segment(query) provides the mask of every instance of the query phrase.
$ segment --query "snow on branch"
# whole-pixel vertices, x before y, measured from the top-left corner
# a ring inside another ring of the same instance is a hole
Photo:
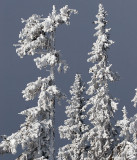
[[[52,50],[54,51],[51,51],[45,54],[41,54],[41,57],[38,57],[34,59],[35,62],[38,69],[39,67],[40,71],[42,68],[46,68],[48,66],[57,66],[58,64],[58,69],[57,67],[58,72],[61,72],[62,65],[63,63],[63,68],[64,72],[66,72],[68,68],[68,66],[65,61],[66,60],[62,60],[61,58],[61,54],[60,51]]]
[[[16,49],[17,54],[22,58],[26,55],[33,55],[37,53],[42,54],[43,51],[41,50],[48,50],[51,45],[52,41],[51,41],[50,37],[59,25],[64,23],[68,25],[69,23],[70,17],[72,13],[76,14],[77,12],[77,11],[73,9],[69,9],[67,5],[62,8],[61,8],[59,13],[58,14],[56,10],[54,5],[53,8],[52,12],[47,18],[43,18],[42,16],[34,14],[29,18],[26,20],[22,19],[22,23],[25,23],[25,27],[22,30],[19,35],[20,41],[19,39],[18,44],[14,45],[19,48]]]
[[[34,108],[29,109],[29,111],[24,111],[20,114],[26,114],[28,118],[27,118],[25,123],[21,125],[21,127],[17,132],[12,134],[11,136],[7,137],[1,142],[0,147],[0,153],[10,153],[15,154],[17,151],[17,146],[20,144],[22,146],[22,150],[23,149],[27,147],[28,148],[32,145],[34,145],[33,149],[37,148],[38,150],[38,146],[40,142],[40,140],[42,144],[42,139],[40,139],[40,135],[44,129],[45,134],[46,132],[48,133],[49,126],[52,125],[50,120],[48,121],[43,121],[45,120],[39,121],[37,121],[37,119],[34,121],[33,117],[34,115],[33,111],[37,110],[38,112],[38,107],[34,107]],[[47,135],[47,139],[48,141],[48,137]],[[31,115],[30,113],[31,111]]]
[[[26,89],[22,91],[23,95],[23,99],[24,97],[26,101],[31,100],[33,100],[36,94],[39,93],[42,85],[42,78],[40,77],[39,76],[37,81],[28,83],[26,88],[24,88]]]
[[[39,79],[34,82],[28,83],[26,89],[22,91],[23,95],[23,99],[24,97],[26,101],[33,100],[35,97],[37,93],[39,98],[38,104],[43,102],[40,101],[46,101],[46,99],[48,103],[49,98],[52,99],[52,97],[56,97],[57,100],[59,100],[65,97],[65,95],[60,92],[56,85],[52,85],[52,80],[50,76],[46,78],[42,78],[40,77],[37,78]]]

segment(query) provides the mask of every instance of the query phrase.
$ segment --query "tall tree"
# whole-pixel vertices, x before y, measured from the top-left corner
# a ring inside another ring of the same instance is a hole
[[[55,84],[55,67],[60,73],[62,64],[65,72],[67,70],[67,66],[61,58],[60,52],[55,49],[55,35],[57,27],[62,24],[69,24],[70,16],[72,13],[76,14],[77,10],[69,9],[67,5],[61,8],[58,14],[54,6],[51,14],[46,18],[42,18],[44,17],[37,15],[33,15],[27,20],[22,19],[22,22],[25,23],[25,27],[22,30],[19,35],[20,40],[18,42],[16,51],[18,55],[22,58],[26,55],[33,55],[37,54],[41,56],[34,59],[36,63],[37,68],[41,69],[44,68],[49,68],[49,75],[45,78],[38,77],[38,79],[34,82],[28,83],[26,88],[22,92],[24,97],[26,101],[34,99],[38,94],[38,102],[37,106],[26,110],[21,112],[20,114],[25,115],[26,119],[24,123],[20,125],[20,130],[8,137],[4,137],[3,141],[0,144],[0,153],[3,154],[9,152],[16,153],[16,149],[19,144],[21,144],[24,151],[21,155],[17,160],[33,160],[31,159],[40,160],[55,160],[54,153],[54,140],[55,132],[54,134],[55,112],[55,99],[59,100],[65,96],[60,92]]]
[[[59,127],[59,131],[60,135],[61,138],[65,138],[71,141],[71,144],[68,144],[59,149],[58,156],[59,159],[64,160],[84,160],[85,157],[87,157],[86,154],[86,145],[87,147],[86,138],[82,135],[88,130],[88,126],[84,123],[85,115],[85,100],[83,96],[85,88],[81,78],[81,76],[80,74],[76,74],[74,83],[73,84],[71,87],[70,93],[72,96],[70,100],[68,101],[69,105],[69,106],[66,107],[66,111],[65,112],[67,115],[68,119],[64,121],[64,125]]]
[[[98,31],[93,35],[97,37],[97,39],[95,43],[93,43],[92,51],[87,54],[91,57],[86,61],[91,62],[95,64],[89,69],[89,73],[92,74],[91,79],[88,83],[89,87],[87,91],[87,93],[90,97],[88,101],[87,100],[87,105],[91,106],[91,107],[88,112],[89,118],[93,126],[89,132],[89,133],[88,137],[91,145],[91,147],[89,151],[89,159],[97,159],[106,160],[111,159],[113,149],[117,141],[116,138],[117,132],[116,128],[114,124],[114,114],[117,109],[117,104],[116,99],[111,96],[109,90],[109,82],[113,82],[119,79],[119,78],[118,74],[111,71],[111,65],[110,63],[109,65],[107,52],[110,46],[114,43],[113,41],[109,39],[110,35],[109,34],[110,29],[106,28],[107,22],[106,18],[107,14],[102,4],[99,4],[99,8],[98,13],[96,16],[97,20],[94,22],[97,26],[94,29]]]

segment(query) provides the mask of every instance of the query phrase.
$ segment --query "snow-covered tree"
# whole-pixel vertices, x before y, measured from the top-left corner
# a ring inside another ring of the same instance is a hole
[[[126,107],[124,106],[122,111],[123,113],[123,118],[122,120],[118,120],[116,126],[120,127],[120,135],[119,135],[122,139],[120,143],[117,143],[119,144],[115,147],[113,157],[114,160],[135,160],[134,153],[134,145],[131,141],[131,137],[129,129],[130,125],[130,119],[127,118],[127,114]]]
[[[133,117],[132,116],[130,121],[131,121],[130,127],[130,131],[133,135],[133,140],[134,144],[136,144],[137,146],[137,115],[136,113]],[[130,101],[134,103],[134,105],[132,106],[136,107],[137,103],[137,89],[135,89],[136,92],[134,98]]]
[[[136,114],[132,117],[131,118],[127,118],[127,114],[126,107],[123,107],[123,118],[122,120],[118,120],[116,126],[119,126],[121,131],[120,132],[121,142],[115,147],[113,157],[114,160],[136,160],[137,158],[137,114]],[[132,101],[134,103],[134,107],[136,107],[137,101],[137,93],[136,93]],[[136,91],[137,91],[137,89],[135,89]]]
[[[83,96],[85,88],[85,87],[82,81],[81,76],[80,74],[76,74],[74,83],[73,84],[71,87],[70,93],[72,96],[70,100],[68,100],[69,106],[66,107],[66,111],[65,112],[68,118],[68,119],[64,121],[64,125],[59,127],[59,131],[60,135],[61,138],[70,140],[71,142],[71,143],[64,146],[59,149],[58,155],[58,159],[65,160],[84,160],[84,157],[87,157],[86,153],[87,143],[86,139],[83,135],[88,129],[88,124],[87,126],[84,122],[85,117],[86,119],[85,110],[85,100]]]
[[[97,26],[94,29],[98,31],[93,35],[97,37],[97,39],[95,43],[93,43],[92,51],[87,54],[91,57],[86,61],[91,62],[95,64],[89,69],[89,73],[92,74],[91,79],[88,83],[89,87],[86,93],[90,96],[89,100],[88,100],[86,105],[91,106],[88,112],[90,122],[92,123],[93,127],[89,132],[88,137],[91,147],[89,151],[89,159],[95,159],[106,160],[111,159],[112,153],[114,147],[117,142],[116,136],[117,134],[117,130],[115,126],[114,118],[114,114],[117,109],[117,100],[110,95],[109,88],[109,83],[118,80],[119,78],[118,74],[111,71],[111,68],[112,64],[109,64],[108,60],[108,56],[107,52],[110,46],[114,43],[113,41],[109,39],[110,35],[109,34],[110,29],[106,28],[107,22],[106,18],[107,14],[107,13],[104,9],[102,4],[99,4],[99,8],[98,13],[96,16],[97,20],[94,22]]]
[[[127,116],[127,111],[125,105],[122,110],[123,114],[123,119],[118,121],[117,122],[116,126],[119,126],[121,128],[120,135],[122,137],[124,137],[124,141],[129,141],[130,140],[129,125],[130,121]]]
[[[137,114],[134,115],[134,116],[130,118],[130,122],[129,131],[131,135],[132,148],[132,152],[130,152],[130,156],[134,157],[134,159],[133,160],[137,159]]]
[[[135,89],[136,93],[134,97],[134,98],[130,101],[134,103],[134,107],[136,107],[137,103],[137,89]]]
[[[16,51],[18,55],[22,58],[26,55],[32,55],[32,56],[36,54],[41,56],[34,59],[34,60],[38,69],[47,68],[49,71],[49,75],[45,78],[40,77],[34,82],[28,83],[26,88],[22,91],[23,97],[26,101],[33,100],[38,95],[38,101],[37,106],[26,110],[19,113],[26,116],[25,122],[21,125],[19,130],[15,133],[10,136],[4,138],[0,145],[0,153],[2,154],[11,152],[12,154],[16,153],[17,149],[16,149],[18,145],[21,145],[23,149],[23,152],[20,157],[17,158],[17,160],[55,160],[54,153],[54,140],[55,132],[54,134],[55,112],[55,100],[59,100],[65,96],[59,91],[59,90],[55,84],[55,71],[56,67],[60,73],[62,66],[65,72],[67,70],[67,66],[64,60],[61,59],[60,52],[55,49],[55,36],[56,30],[59,25],[64,24],[69,25],[70,16],[72,13],[76,14],[77,10],[69,9],[67,5],[61,8],[58,14],[54,6],[51,14],[47,18],[34,14],[30,18],[26,20],[22,19],[22,22],[25,23],[25,27],[22,30],[19,35],[20,40],[18,42]]]

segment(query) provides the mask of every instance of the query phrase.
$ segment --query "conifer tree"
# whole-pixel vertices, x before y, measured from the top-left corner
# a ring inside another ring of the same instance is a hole
[[[117,146],[115,146],[113,158],[115,160],[136,160],[137,158],[137,114],[136,114],[132,117],[131,118],[127,118],[127,114],[126,107],[123,107],[123,118],[122,120],[118,120],[116,125],[120,127],[120,136],[122,139],[120,143],[119,142]],[[134,107],[136,107],[137,101],[137,92],[132,100],[133,104],[134,102]],[[137,91],[137,89],[134,90]]]
[[[66,71],[67,67],[64,60],[61,59],[60,52],[55,49],[55,36],[56,30],[60,24],[69,24],[70,16],[73,13],[77,13],[76,10],[69,9],[67,5],[61,8],[58,14],[54,6],[51,14],[47,18],[34,14],[30,18],[26,20],[22,19],[22,22],[25,23],[25,27],[22,30],[19,35],[20,40],[18,42],[16,51],[18,55],[22,58],[26,55],[32,55],[32,56],[36,54],[41,56],[34,59],[36,66],[40,69],[45,68],[49,70],[49,75],[45,78],[38,77],[38,79],[34,82],[28,83],[26,88],[22,91],[23,97],[26,101],[34,99],[38,94],[38,101],[37,106],[26,110],[19,113],[26,116],[25,122],[21,125],[19,130],[15,134],[14,132],[11,136],[5,137],[5,135],[3,140],[0,144],[0,154],[8,153],[12,153],[12,154],[16,153],[17,149],[16,149],[18,145],[21,145],[24,150],[20,157],[17,158],[17,160],[55,160],[54,153],[54,140],[55,134],[54,130],[55,116],[55,100],[59,100],[65,96],[60,92],[55,83],[55,71],[56,67],[59,72],[60,72],[63,66],[64,71]]]
[[[68,119],[64,121],[64,125],[59,127],[59,131],[61,139],[62,138],[67,139],[71,141],[71,143],[66,145],[59,149],[58,155],[58,159],[63,160],[84,160],[85,157],[87,157],[86,153],[86,149],[87,145],[86,138],[82,136],[88,129],[88,124],[87,126],[84,122],[85,117],[86,119],[85,112],[85,100],[83,96],[85,88],[85,87],[82,81],[81,76],[80,74],[76,74],[74,83],[73,84],[71,87],[70,93],[72,96],[70,100],[68,101],[69,105],[69,106],[66,107],[66,111],[65,112],[68,118]]]
[[[113,41],[109,39],[110,35],[109,34],[110,29],[106,28],[107,22],[106,18],[107,14],[102,4],[99,4],[99,8],[98,13],[96,16],[97,20],[94,22],[97,26],[94,29],[98,31],[93,35],[97,37],[97,39],[95,43],[93,43],[92,51],[87,54],[91,57],[86,61],[91,62],[95,64],[89,69],[89,73],[92,74],[91,79],[88,83],[89,87],[86,93],[90,96],[89,101],[88,99],[87,104],[91,107],[88,112],[89,118],[90,121],[93,126],[94,127],[90,129],[88,136],[89,141],[91,145],[91,147],[89,151],[89,156],[88,154],[89,159],[94,159],[106,160],[111,159],[113,153],[112,152],[114,147],[117,142],[116,136],[117,134],[117,130],[115,126],[114,118],[114,114],[117,109],[117,100],[110,95],[109,88],[109,82],[113,82],[119,79],[119,78],[118,74],[111,71],[111,64],[109,64],[108,60],[108,56],[107,52],[110,46],[114,43]]]
[[[130,118],[130,123],[131,121],[130,126],[130,131],[133,135],[133,143],[136,144],[136,150],[137,148],[137,114],[134,115],[134,116]],[[130,101],[134,103],[134,105],[132,106],[136,107],[137,103],[137,89],[135,89],[136,92],[134,98]]]
[[[131,121],[130,127],[130,131],[133,135],[133,140],[134,144],[136,144],[137,146],[137,115],[136,113],[133,117],[132,116],[130,121]],[[132,106],[136,107],[137,103],[137,89],[135,89],[136,92],[134,98],[130,101],[134,103],[134,105]]]
[[[134,98],[130,101],[134,103],[134,105],[132,106],[136,107],[137,103],[137,89],[135,89],[136,92]]]
[[[115,148],[114,151],[113,159],[116,160],[125,160],[129,158],[129,152],[132,146],[132,143],[130,143],[130,134],[129,129],[130,121],[127,117],[127,111],[125,106],[124,106],[122,111],[123,113],[123,118],[122,120],[118,120],[116,126],[120,127],[120,135],[119,135],[122,139],[123,140],[119,143],[118,144]]]
[[[119,142],[117,146],[115,146],[113,158],[115,160],[136,160],[137,158],[137,139],[136,135],[137,131],[137,117],[136,113],[133,117],[129,118],[127,118],[127,114],[126,107],[123,107],[123,118],[122,120],[118,120],[116,125],[120,127],[120,137],[122,138],[120,144]]]
[[[130,118],[130,122],[129,131],[131,135],[131,144],[129,148],[130,148],[129,153],[129,155],[131,160],[136,160],[137,158],[137,114],[134,115],[134,116]]]

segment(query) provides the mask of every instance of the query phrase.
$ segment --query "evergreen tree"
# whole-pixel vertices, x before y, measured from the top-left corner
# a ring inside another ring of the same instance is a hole
[[[130,131],[133,135],[133,142],[136,146],[137,149],[137,114],[134,115],[134,116],[130,118],[130,123],[131,121],[130,126]],[[137,103],[137,89],[135,89],[136,92],[134,98],[130,101],[134,103],[134,107],[136,107]]]
[[[20,130],[8,137],[5,137],[0,144],[0,153],[2,154],[11,152],[12,154],[16,153],[16,149],[19,144],[21,145],[24,151],[21,155],[17,160],[55,160],[54,153],[54,139],[55,135],[54,131],[55,115],[55,100],[59,100],[65,96],[59,91],[59,90],[55,84],[55,67],[60,72],[63,64],[64,71],[66,71],[67,67],[66,63],[61,58],[60,52],[55,49],[55,35],[57,27],[62,24],[69,24],[70,16],[72,13],[76,14],[76,10],[70,9],[66,6],[60,9],[58,14],[56,10],[54,5],[52,12],[46,19],[41,16],[37,15],[33,15],[27,20],[22,19],[22,22],[25,23],[25,27],[22,30],[19,35],[20,40],[18,42],[16,51],[18,55],[22,58],[26,55],[33,55],[37,54],[41,56],[34,59],[36,63],[37,68],[41,69],[44,68],[49,68],[49,75],[45,78],[38,77],[38,79],[34,82],[28,83],[26,88],[22,92],[24,97],[26,101],[34,99],[38,94],[38,102],[37,106],[26,110],[21,112],[20,114],[25,115],[26,119],[24,123],[20,125]]]
[[[71,99],[68,101],[69,105],[69,106],[66,107],[66,111],[65,112],[68,118],[68,119],[64,121],[64,125],[59,127],[59,129],[60,137],[65,139],[65,138],[71,141],[71,144],[68,144],[59,149],[58,156],[59,159],[64,160],[84,160],[85,157],[87,157],[86,153],[86,149],[87,145],[85,137],[83,137],[83,134],[88,130],[88,126],[84,123],[85,115],[85,100],[83,96],[85,88],[81,78],[81,76],[80,74],[76,74],[74,84],[73,82],[73,86],[71,86],[70,94],[72,95]]]
[[[106,28],[107,23],[106,19],[107,13],[104,9],[102,4],[99,4],[99,8],[97,16],[96,14],[97,21],[93,22],[97,25],[94,29],[98,31],[93,35],[97,37],[97,39],[95,43],[93,43],[92,51],[87,55],[92,56],[86,61],[91,62],[96,64],[89,69],[89,73],[92,74],[91,79],[88,83],[89,87],[87,91],[87,93],[90,97],[88,101],[87,100],[87,105],[91,106],[91,107],[88,112],[90,122],[91,122],[93,126],[94,127],[90,129],[88,136],[89,141],[91,145],[91,147],[89,151],[89,156],[88,154],[89,159],[100,160],[106,160],[111,159],[113,153],[112,152],[114,147],[117,142],[116,136],[117,134],[117,130],[114,124],[114,114],[117,109],[117,104],[116,99],[111,96],[109,92],[109,82],[113,82],[119,79],[119,76],[111,71],[111,65],[110,63],[109,65],[107,52],[110,46],[114,43],[113,41],[109,39],[110,35],[109,34],[110,29]]]
[[[130,141],[130,134],[129,129],[130,121],[127,117],[127,113],[126,108],[124,105],[122,112],[123,112],[123,118],[122,120],[118,120],[116,126],[120,127],[120,136],[122,139],[120,143],[115,147],[114,152],[113,159],[116,160],[126,160],[128,159],[130,155],[129,154],[131,150],[133,144]]]
[[[136,107],[137,103],[137,89],[135,89],[136,92],[134,98],[130,101],[134,103],[134,105],[132,106]]]
[[[137,141],[136,137],[137,129],[137,115],[135,115],[129,119],[128,117],[127,119],[127,114],[126,107],[123,107],[123,119],[118,121],[116,125],[119,126],[121,131],[120,132],[120,137],[122,138],[120,143],[115,147],[114,152],[113,159],[116,160],[136,160],[137,158]]]
[[[129,156],[131,160],[136,160],[137,158],[137,114],[134,115],[134,116],[130,118],[130,122],[129,131],[131,135],[131,144],[129,148],[130,148],[129,152]]]
[[[127,114],[126,107],[123,107],[123,119],[118,121],[117,122],[116,126],[119,126],[121,131],[120,132],[120,136],[122,139],[120,143],[119,142],[117,146],[115,146],[113,158],[115,160],[136,160],[137,158],[137,114],[136,114],[132,117],[131,118],[127,118]],[[136,93],[132,101],[134,103],[134,107],[136,107],[137,101],[137,93]],[[135,89],[136,91],[137,91],[137,89]]]

